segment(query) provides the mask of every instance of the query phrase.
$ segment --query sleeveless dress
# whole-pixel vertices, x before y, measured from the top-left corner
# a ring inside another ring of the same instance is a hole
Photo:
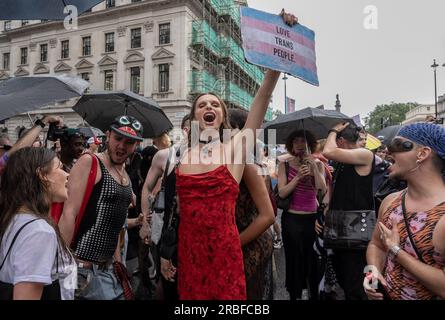
[[[445,213],[445,202],[444,202],[427,211],[421,212],[406,212],[408,221],[415,244],[424,261],[430,266],[441,270],[445,270],[445,257],[435,250],[432,241],[432,236],[435,228],[440,219]],[[384,277],[388,284],[388,293],[392,300],[427,300],[436,299],[438,298],[425,287],[410,273],[401,266],[398,261],[387,254],[384,271]],[[409,238],[403,216],[400,196],[395,199],[386,212],[383,222],[390,229],[392,224],[392,219],[396,219],[400,237],[400,247],[409,254],[417,259],[417,255]]]
[[[246,287],[243,262],[243,257],[240,240],[235,221],[235,205],[239,190],[238,184],[224,164],[210,172],[199,174],[182,174],[176,168],[177,180],[177,194],[179,199],[180,213],[178,252],[178,292],[181,300],[246,300]]]

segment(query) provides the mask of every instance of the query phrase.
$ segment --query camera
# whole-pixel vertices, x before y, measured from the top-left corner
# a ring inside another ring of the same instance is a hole
[[[53,123],[51,123],[48,130],[47,135],[47,140],[52,141],[56,141],[60,138],[60,141],[64,140],[68,141],[72,136],[83,136],[83,135],[79,130],[78,128],[59,127],[55,126],[57,125]]]
[[[65,132],[65,128],[61,128],[57,127],[55,123],[50,123],[49,128],[47,134],[47,140],[52,141],[56,141],[64,136]]]

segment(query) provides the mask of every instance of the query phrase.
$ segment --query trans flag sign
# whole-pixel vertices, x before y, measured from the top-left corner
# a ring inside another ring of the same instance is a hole
[[[243,43],[243,47],[246,59],[250,63],[286,73],[297,77],[313,85],[318,86],[319,84],[317,73],[315,46],[315,33],[311,30],[305,27],[300,24],[290,27],[284,23],[282,17],[246,7],[241,7],[241,31]]]

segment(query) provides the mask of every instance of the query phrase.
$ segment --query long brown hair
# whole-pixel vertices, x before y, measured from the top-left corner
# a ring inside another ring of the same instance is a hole
[[[195,112],[197,107],[197,103],[200,97],[204,96],[205,95],[211,95],[217,98],[222,108],[223,112],[223,121],[219,129],[219,131],[221,142],[223,138],[223,130],[226,129],[231,129],[228,112],[228,109],[226,105],[222,99],[216,94],[212,92],[205,92],[207,93],[202,93],[200,94],[194,99],[190,113],[190,122],[196,120],[195,117]],[[189,135],[188,133],[189,141],[189,147],[191,143],[191,130],[189,130]]]
[[[44,148],[39,148],[27,147],[19,150],[11,156],[1,178],[0,189],[0,244],[4,235],[14,216],[18,214],[21,207],[25,207],[33,213],[36,217],[44,220],[54,228],[59,242],[59,246],[66,255],[69,251],[64,244],[57,226],[49,215],[51,204],[51,197],[49,193],[49,183],[41,179],[39,174],[45,176],[51,171],[52,161],[56,158],[56,154],[52,150]]]

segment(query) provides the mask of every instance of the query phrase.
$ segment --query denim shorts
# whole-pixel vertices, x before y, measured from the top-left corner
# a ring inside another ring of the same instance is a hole
[[[123,290],[121,285],[114,274],[113,266],[111,265],[105,269],[100,268],[97,264],[93,264],[91,269],[78,267],[78,288],[75,292],[75,300],[124,300]]]

